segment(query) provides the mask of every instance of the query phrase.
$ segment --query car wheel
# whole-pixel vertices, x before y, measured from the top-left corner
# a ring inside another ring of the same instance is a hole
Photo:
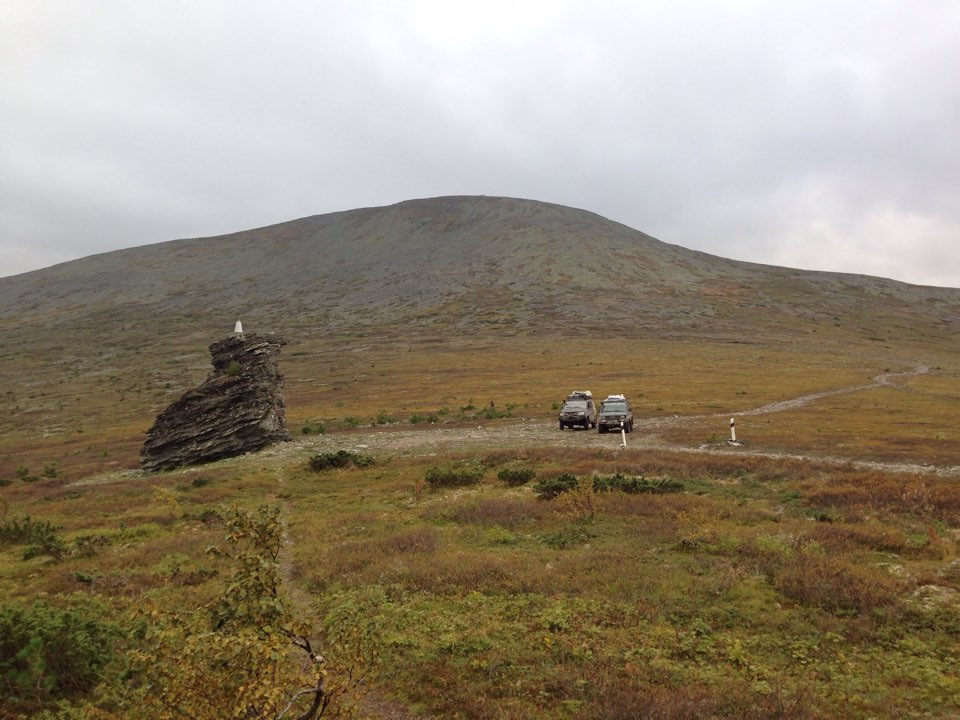
[[[559,426],[560,431],[564,430],[564,423],[560,421]]]

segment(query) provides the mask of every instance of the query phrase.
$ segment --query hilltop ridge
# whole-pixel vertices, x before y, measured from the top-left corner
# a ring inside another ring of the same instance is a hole
[[[877,324],[884,338],[900,333],[932,335],[960,330],[960,290],[919,286],[860,275],[806,271],[734,261],[669,244],[593,213],[537,201],[508,198],[460,196],[406,201],[391,206],[330,213],[216,237],[172,241],[96,255],[0,280],[0,326],[8,328],[79,323],[150,323],[160,331],[183,320],[242,316],[281,332],[372,326],[441,328],[451,332],[491,329],[515,332],[564,332],[564,328],[627,333],[678,332],[716,334],[795,331],[811,323],[852,332]]]

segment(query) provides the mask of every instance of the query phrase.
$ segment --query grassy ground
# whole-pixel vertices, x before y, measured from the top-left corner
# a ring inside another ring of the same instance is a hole
[[[289,346],[283,356],[289,419],[297,443],[200,468],[148,476],[134,470],[142,435],[156,412],[206,376],[205,357],[186,343],[172,362],[112,360],[123,372],[82,362],[72,372],[42,364],[31,381],[6,392],[0,447],[0,505],[4,524],[25,516],[53,524],[68,553],[25,558],[23,543],[0,543],[0,602],[73,602],[95,596],[127,630],[137,626],[139,608],[198,606],[223,583],[222,568],[204,550],[224,533],[210,512],[224,503],[281,505],[288,526],[287,581],[319,626],[363,625],[379,660],[370,675],[377,694],[441,718],[569,718],[686,717],[947,717],[960,712],[958,681],[960,488],[955,476],[905,475],[816,462],[816,455],[951,466],[960,464],[956,409],[960,361],[950,354],[827,344],[820,348],[666,340],[514,338],[494,342],[438,337],[407,343],[360,334]],[[639,418],[710,415],[658,429],[660,440],[689,448],[726,437],[725,415],[810,393],[870,383],[879,372],[906,370],[929,364],[930,374],[900,379],[895,385],[828,397],[800,409],[742,419],[737,428],[750,450],[810,455],[811,461],[534,444],[376,449],[372,467],[311,472],[306,461],[318,448],[357,447],[382,426],[430,432],[432,428],[554,419],[556,402],[572,388],[628,394]],[[682,486],[664,494],[576,493],[539,501],[530,486],[509,487],[496,478],[501,468],[533,467],[541,480],[571,472],[587,487],[594,475],[622,474],[674,480]],[[430,466],[468,460],[485,471],[479,484],[432,490],[425,479]],[[477,419],[492,404],[511,419]],[[299,433],[324,425],[323,439]]]
[[[933,367],[931,376],[910,380],[906,396],[889,391],[876,398],[839,398],[831,405],[779,416],[743,438],[777,447],[809,448],[827,453],[838,449],[854,457],[871,457],[892,448],[884,457],[902,454],[916,461],[933,452],[937,462],[960,463],[960,443],[949,427],[956,403],[957,357],[925,350],[916,355],[834,343],[804,346],[661,339],[527,337],[479,338],[422,335],[413,343],[358,332],[354,335],[307,340],[290,345],[282,356],[289,424],[295,432],[310,422],[331,429],[388,420],[406,422],[416,415],[444,420],[471,418],[491,405],[515,416],[546,419],[555,417],[555,405],[572,388],[592,389],[597,396],[622,391],[632,400],[637,418],[734,412],[809,393],[863,383],[886,369],[905,370],[923,362]],[[19,467],[38,477],[48,467],[75,478],[110,469],[136,468],[144,434],[158,412],[205,378],[210,366],[203,341],[188,336],[160,353],[125,345],[104,350],[102,358],[70,359],[62,345],[35,349],[35,357],[5,356],[4,373],[22,378],[0,396],[0,479],[13,477]],[[668,437],[672,441],[698,445],[717,433],[716,425],[695,422]]]
[[[106,476],[83,484],[50,479],[4,487],[9,517],[24,514],[53,521],[66,542],[89,534],[106,538],[93,555],[22,560],[22,546],[9,546],[0,551],[0,595],[8,600],[91,594],[109,604],[126,623],[141,603],[169,606],[201,602],[219,583],[217,560],[202,552],[222,531],[206,513],[224,502],[282,504],[289,527],[289,579],[317,619],[334,626],[358,622],[373,630],[379,663],[372,674],[377,692],[439,717],[570,718],[638,717],[655,705],[667,717],[939,717],[960,711],[960,689],[955,672],[960,624],[960,568],[955,554],[960,520],[960,489],[954,480],[859,472],[809,463],[728,457],[692,458],[671,453],[544,448],[486,451],[457,456],[380,455],[371,467],[310,472],[307,443],[281,451],[169,474]],[[529,485],[510,488],[496,478],[504,467],[532,467],[542,479],[569,471],[588,486],[591,476],[616,473],[673,479],[683,486],[663,495],[577,492],[539,501]],[[428,467],[456,460],[477,461],[486,471],[478,485],[433,490],[423,481]]]

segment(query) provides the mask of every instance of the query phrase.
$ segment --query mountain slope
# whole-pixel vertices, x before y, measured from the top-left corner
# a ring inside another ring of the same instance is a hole
[[[219,237],[175,241],[107,253],[0,280],[0,319],[4,326],[87,322],[150,322],[159,327],[172,318],[216,316],[221,325],[237,315],[280,329],[318,324],[330,329],[370,324],[392,326],[408,323],[466,329],[496,325],[518,329],[559,330],[568,325],[598,330],[739,332],[809,321],[852,326],[883,321],[888,333],[896,328],[955,331],[960,320],[960,290],[923,287],[863,276],[793,270],[733,261],[673,246],[589,212],[534,201],[485,197],[445,197],[317,216]]]

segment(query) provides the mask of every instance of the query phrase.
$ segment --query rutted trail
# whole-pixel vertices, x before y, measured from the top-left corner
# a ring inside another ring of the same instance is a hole
[[[895,373],[882,373],[874,377],[871,383],[827,390],[800,396],[792,399],[769,403],[755,408],[737,411],[679,416],[677,415],[665,418],[636,419],[634,425],[655,428],[666,427],[694,420],[701,420],[719,417],[743,417],[769,414],[802,408],[818,400],[828,397],[858,392],[886,386],[900,387],[891,380],[897,377],[911,377],[929,373],[929,366],[918,366],[912,370]]]
[[[732,416],[754,416],[801,408],[817,400],[827,397],[857,392],[885,386],[897,386],[891,379],[898,377],[911,377],[925,374],[929,372],[929,366],[918,366],[912,370],[896,373],[883,373],[874,377],[872,383],[842,388],[814,393],[789,400],[771,403],[749,410],[743,411],[738,413],[734,412]]]
[[[417,427],[387,425],[316,436],[297,437],[294,441],[274,445],[257,453],[258,458],[288,459],[314,452],[351,448],[375,453],[426,456],[452,452],[545,446],[617,449],[622,441],[617,433],[601,435],[595,432],[574,430],[559,432],[555,422],[538,419],[519,419],[490,426],[458,427],[443,426]],[[930,372],[927,366],[918,366],[912,370],[895,373],[883,373],[874,377],[874,382],[822,391],[739,411],[635,419],[634,432],[628,435],[628,446],[633,449],[646,449],[697,454],[727,454],[847,465],[870,470],[931,474],[960,477],[960,466],[943,466],[906,462],[884,462],[850,457],[769,451],[744,447],[731,447],[723,443],[695,446],[666,442],[656,436],[657,431],[696,421],[735,417],[758,416],[802,408],[823,398],[889,386],[907,390],[893,382],[895,378],[922,375]],[[142,471],[120,471],[82,479],[73,484],[96,484],[116,479],[118,475],[132,478],[143,476]],[[247,462],[243,457],[219,461],[226,464]]]
[[[587,431],[558,431],[555,422],[537,419],[487,426],[464,428],[437,427],[414,429],[387,426],[341,434],[315,436],[297,443],[294,447],[305,445],[318,450],[350,446],[369,451],[418,455],[431,455],[446,452],[531,446],[585,447],[615,449],[620,446],[620,436],[616,434],[601,435]],[[919,366],[911,370],[894,373],[883,373],[874,377],[873,382],[817,392],[740,411],[650,418],[636,418],[634,432],[628,436],[628,447],[636,449],[651,449],[703,454],[729,454],[849,465],[865,469],[893,472],[926,473],[949,476],[960,476],[960,466],[935,466],[916,463],[881,462],[847,457],[825,456],[736,448],[721,444],[694,447],[666,442],[652,436],[654,432],[693,421],[744,416],[758,416],[802,408],[823,398],[889,386],[900,387],[893,381],[900,377],[910,377],[929,373],[928,366]]]

